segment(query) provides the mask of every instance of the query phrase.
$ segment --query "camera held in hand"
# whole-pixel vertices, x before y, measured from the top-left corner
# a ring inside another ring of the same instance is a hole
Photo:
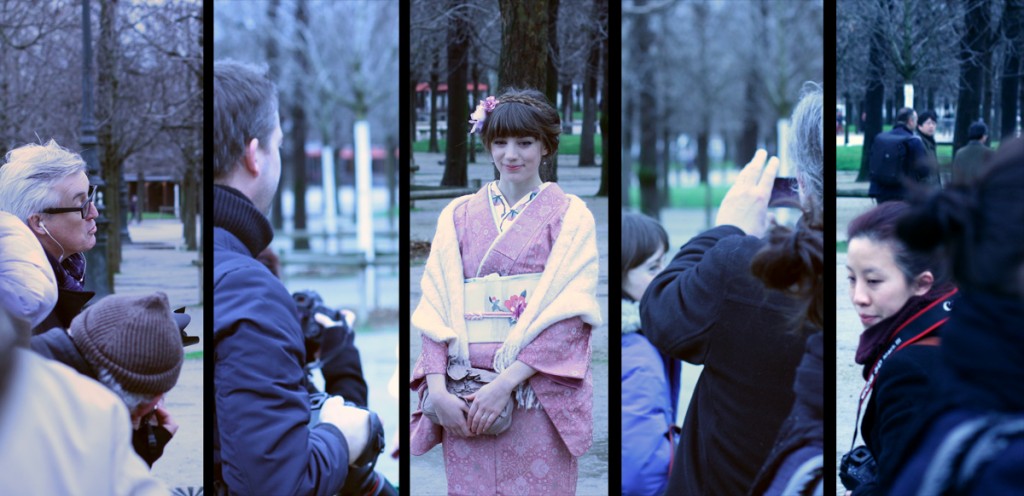
[[[383,427],[379,416],[373,411],[363,408],[369,413],[370,429],[368,445],[360,457],[355,460],[349,470],[349,474],[339,495],[365,495],[380,496],[397,495],[397,491],[386,478],[374,470],[379,455],[383,452],[385,445],[385,436]],[[310,394],[311,417],[308,426],[312,428],[319,423],[321,407],[329,397],[326,393],[318,392]],[[358,408],[362,407],[346,401],[346,405]]]
[[[862,445],[855,448],[843,456],[841,460],[840,471],[840,478],[844,486],[849,490],[853,490],[862,484],[868,483],[874,481],[877,475],[877,464],[870,450],[865,446]]]
[[[299,313],[300,325],[303,331],[307,349],[319,349],[324,337],[325,328],[314,319],[315,315],[319,313],[329,318],[342,327],[341,332],[347,333],[351,332],[343,312],[325,305],[322,298],[316,291],[310,290],[297,291],[292,295]]]

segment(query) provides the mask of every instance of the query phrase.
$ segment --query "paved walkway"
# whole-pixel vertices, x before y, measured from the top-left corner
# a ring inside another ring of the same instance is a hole
[[[594,442],[592,447],[579,461],[578,495],[608,495],[607,471],[610,458],[617,459],[618,455],[611,456],[608,451],[608,416],[609,402],[614,409],[619,407],[619,400],[608,401],[609,366],[608,361],[609,328],[606,324],[593,331],[591,342],[593,351],[594,403]],[[602,307],[602,315],[606,323],[608,318],[608,204],[607,198],[594,197],[599,185],[600,167],[578,168],[576,156],[559,156],[559,184],[566,192],[581,196],[595,217],[600,258],[600,275],[597,295]],[[425,455],[410,458],[411,481],[415,481],[411,488],[414,495],[446,495],[446,482],[441,447],[436,447]],[[450,200],[422,200],[417,202],[411,214],[411,241],[432,241],[439,213]],[[414,161],[421,168],[413,177],[414,184],[439,185],[444,169],[438,162],[444,155],[417,153]],[[409,309],[415,309],[421,296],[420,283],[423,273],[422,263],[416,263],[410,269],[411,292]],[[484,183],[493,179],[493,167],[489,162],[469,165],[469,179],[479,178]],[[411,370],[420,352],[421,338],[414,332],[410,339]],[[418,401],[415,393],[409,392],[413,409]],[[485,155],[478,153],[478,159],[482,161]]]
[[[134,244],[125,245],[122,250],[122,273],[115,276],[115,294],[146,294],[161,291],[167,294],[172,308],[184,306],[192,319],[186,330],[189,335],[203,337],[203,309],[200,293],[200,268],[193,263],[197,258],[197,252],[183,250],[184,241],[181,222],[176,220],[147,220],[140,224],[131,224],[128,229]],[[185,361],[177,385],[166,396],[165,405],[180,427],[176,435],[166,447],[163,455],[153,466],[152,473],[174,491],[178,487],[187,495],[190,488],[201,488],[203,483],[204,416],[203,395],[203,363],[201,354]],[[203,340],[185,349],[186,354],[203,351],[204,345]]]

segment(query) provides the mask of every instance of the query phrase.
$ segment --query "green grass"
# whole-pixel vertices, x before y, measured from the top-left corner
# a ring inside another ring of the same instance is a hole
[[[559,155],[578,155],[579,153],[581,139],[580,135],[562,135],[560,139],[559,150]],[[421,140],[413,143],[413,153],[426,153],[429,149],[429,140]],[[595,148],[595,154],[599,156],[602,152],[602,142],[601,135],[596,134],[594,138]],[[440,138],[437,143],[442,154],[446,148],[446,140]],[[476,140],[478,153],[483,151],[482,146],[479,140]]]
[[[839,241],[837,242],[836,251],[838,253],[846,253],[847,251],[847,242],[845,241]]]
[[[836,149],[836,170],[841,171],[859,171],[863,145],[851,145],[849,146],[838,146]],[[952,145],[937,145],[937,156],[940,163],[945,164],[952,162]]]
[[[200,361],[203,357],[203,351],[195,351],[193,352],[189,352],[185,354],[185,359],[188,360],[199,359]]]
[[[705,205],[705,196],[706,192],[704,186],[693,186],[695,187],[672,188],[669,193],[669,207],[678,208],[703,208]],[[711,203],[713,207],[717,207],[721,202],[729,188],[729,185],[712,186],[712,194]],[[630,204],[634,206],[640,206],[640,190],[639,185],[635,184],[630,188]]]
[[[143,220],[156,220],[173,219],[177,219],[174,215],[170,213],[152,212],[142,212]],[[130,211],[129,214],[130,217]]]

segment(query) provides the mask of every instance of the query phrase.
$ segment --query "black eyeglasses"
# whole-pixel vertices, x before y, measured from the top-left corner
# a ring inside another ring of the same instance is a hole
[[[82,219],[85,219],[89,212],[90,206],[94,203],[98,187],[94,186],[89,186],[87,197],[82,206],[78,207],[49,208],[42,210],[42,213],[51,214],[78,212],[81,214]]]

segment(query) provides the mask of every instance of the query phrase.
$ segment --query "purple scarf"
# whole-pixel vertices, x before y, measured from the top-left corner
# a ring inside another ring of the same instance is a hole
[[[75,253],[65,258],[62,262],[58,263],[54,257],[47,253],[47,256],[51,264],[57,283],[59,289],[75,291],[84,291],[84,278],[86,267],[86,261],[85,256],[81,253]]]

